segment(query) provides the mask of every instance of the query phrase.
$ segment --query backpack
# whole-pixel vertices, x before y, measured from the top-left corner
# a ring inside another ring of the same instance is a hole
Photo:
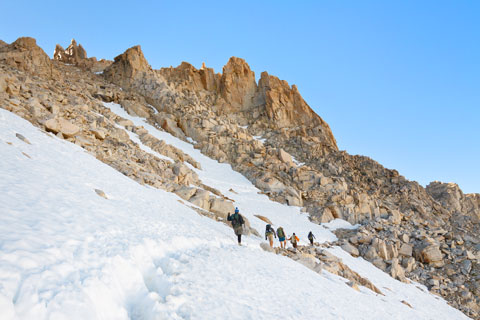
[[[273,234],[273,229],[272,229],[270,224],[268,224],[267,223],[266,228],[265,234],[268,235]]]
[[[285,235],[284,231],[282,227],[279,227],[277,230],[277,236],[280,238],[284,238],[285,236]]]
[[[232,226],[242,226],[240,225],[244,224],[244,222],[243,218],[239,213],[235,213],[232,217]]]

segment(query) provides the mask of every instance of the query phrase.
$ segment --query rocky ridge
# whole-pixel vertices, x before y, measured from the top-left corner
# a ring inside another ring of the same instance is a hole
[[[480,194],[464,195],[456,185],[434,182],[425,188],[382,166],[368,157],[354,156],[339,150],[330,128],[304,101],[296,87],[264,72],[257,84],[253,72],[242,58],[231,58],[220,75],[204,65],[200,70],[185,62],[175,68],[152,69],[138,46],[129,49],[111,62],[88,58],[84,49],[73,41],[66,50],[57,45],[53,61],[29,38],[20,38],[10,45],[0,42],[0,97],[2,107],[19,115],[41,128],[80,146],[98,158],[136,181],[174,192],[194,206],[198,212],[221,221],[234,204],[212,187],[204,185],[185,162],[195,167],[196,163],[181,151],[150,135],[147,130],[113,114],[103,103],[118,102],[131,114],[146,118],[149,123],[186,141],[193,139],[197,148],[210,157],[222,162],[227,162],[244,175],[273,200],[305,208],[313,222],[327,222],[337,217],[362,225],[355,231],[338,231],[339,245],[353,255],[363,257],[401,281],[420,281],[471,317],[479,318],[480,256],[478,225],[480,217]],[[170,161],[144,152],[132,139],[132,135]]]

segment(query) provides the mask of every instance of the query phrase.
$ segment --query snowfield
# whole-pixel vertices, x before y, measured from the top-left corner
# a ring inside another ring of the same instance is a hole
[[[364,260],[351,257],[338,247],[331,250],[353,269],[370,279],[386,296],[379,295],[363,287],[358,292],[345,284],[346,280],[324,271],[320,275],[289,258],[262,251],[258,245],[263,239],[247,236],[244,246],[238,246],[232,228],[200,215],[181,202],[176,195],[139,184],[99,161],[79,147],[42,131],[10,112],[0,108],[0,319],[467,319],[464,315],[417,284],[404,284],[394,280]],[[202,170],[196,170],[204,183],[218,189],[231,198],[262,235],[265,224],[252,215],[261,214],[270,218],[277,225],[283,225],[287,233],[296,232],[302,239],[310,229],[323,241],[336,239],[328,229],[311,223],[299,209],[271,202],[246,179],[225,164],[220,164],[202,155],[191,145],[143,123],[141,118],[127,117],[118,105],[109,105],[114,112],[144,126],[150,133],[183,150],[202,164]],[[103,190],[109,199],[98,196],[95,189]],[[29,144],[16,137],[17,132],[28,139]],[[335,221],[330,227],[339,226],[347,222]],[[405,299],[413,308],[407,306],[400,301]],[[231,187],[236,193],[228,192]]]

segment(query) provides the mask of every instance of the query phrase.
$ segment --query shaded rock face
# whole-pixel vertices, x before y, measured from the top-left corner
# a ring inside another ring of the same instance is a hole
[[[105,78],[116,84],[117,84],[123,87],[130,87],[131,81],[147,72],[152,72],[151,68],[144,56],[140,46],[135,46],[130,48],[122,54],[114,58],[114,63],[110,66],[106,68],[104,72]]]
[[[464,212],[477,219],[480,219],[480,194],[469,194],[465,195],[456,183],[444,183],[437,181],[433,181],[426,188],[426,192],[450,211],[455,213]]]
[[[20,70],[25,71],[31,74],[45,76],[52,76],[53,74],[52,64],[48,56],[41,48],[37,46],[35,39],[28,37],[23,37],[18,39],[10,45],[0,45],[0,63],[14,67]]]
[[[297,124],[301,124],[314,127],[326,124],[308,105],[302,98],[295,85],[290,86],[285,80],[281,80],[274,76],[270,75],[266,72],[262,72],[259,82],[259,93],[261,100],[265,105],[267,116],[278,124],[279,127],[288,127]],[[330,138],[334,141],[333,134]]]
[[[254,73],[243,59],[235,57],[231,57],[223,69],[223,73],[220,80],[220,95],[225,101],[228,106],[222,106],[228,110],[225,111],[236,112],[250,109],[253,105],[253,100],[257,87]]]
[[[65,51],[58,43],[54,51],[53,59],[66,63],[77,64],[81,61],[87,59],[87,54],[85,50],[81,44],[76,43],[75,39],[72,39],[70,44]]]
[[[194,90],[203,90],[215,92],[219,88],[220,80],[220,74],[215,74],[213,68],[208,68],[204,65],[199,70],[190,64],[186,62],[182,62],[178,67],[174,68],[173,67],[160,69],[159,72],[169,83],[174,83],[178,86],[183,86],[187,88],[191,88]]]

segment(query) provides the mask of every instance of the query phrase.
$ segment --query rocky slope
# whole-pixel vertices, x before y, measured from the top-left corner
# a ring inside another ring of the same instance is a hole
[[[57,44],[52,61],[32,38],[20,38],[11,44],[0,42],[0,95],[1,107],[20,115],[40,128],[81,146],[100,160],[139,182],[176,193],[199,208],[199,212],[221,221],[234,204],[212,186],[205,186],[189,167],[199,165],[179,150],[152,136],[147,130],[113,114],[103,103],[118,102],[131,114],[146,118],[149,123],[186,141],[193,140],[202,153],[221,162],[228,162],[273,200],[304,208],[314,222],[326,222],[339,218],[362,225],[355,231],[338,231],[339,244],[353,255],[360,255],[402,281],[414,280],[427,284],[432,291],[441,295],[453,305],[472,317],[480,318],[480,241],[479,236],[480,194],[464,195],[456,185],[434,182],[425,188],[401,176],[397,171],[387,169],[368,157],[354,156],[339,150],[330,128],[305,102],[295,86],[263,71],[257,84],[253,71],[243,59],[232,57],[219,74],[204,65],[199,70],[185,62],[178,67],[153,70],[144,57],[140,46],[132,47],[111,61],[88,58],[85,50],[73,40],[66,50]],[[140,140],[160,155],[156,157],[140,148],[135,139]]]

